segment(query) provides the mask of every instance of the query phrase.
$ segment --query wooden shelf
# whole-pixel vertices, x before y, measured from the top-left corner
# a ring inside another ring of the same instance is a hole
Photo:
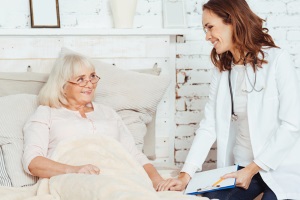
[[[143,36],[147,35],[151,36],[160,35],[184,35],[188,33],[190,31],[187,29],[85,29],[81,28],[81,29],[76,28],[72,29],[54,28],[32,28],[30,29],[0,29],[0,36],[61,36],[70,36],[68,35],[77,36],[85,35],[88,36],[136,36],[143,35]]]

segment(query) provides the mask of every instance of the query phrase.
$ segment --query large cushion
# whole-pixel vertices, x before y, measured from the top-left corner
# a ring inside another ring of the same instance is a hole
[[[22,165],[21,160],[23,152],[23,137],[22,130],[24,125],[26,121],[32,113],[36,110],[37,106],[37,100],[36,95],[24,94],[15,94],[17,95],[12,95],[0,97],[0,122],[0,142],[2,153],[3,160],[0,166],[4,164],[5,168],[0,168],[1,179],[5,179],[5,174],[8,174],[12,186],[16,187],[20,187],[34,184],[37,180],[37,178],[29,175],[24,171]]]
[[[0,96],[4,96],[8,95],[24,93],[29,94],[38,94],[40,90],[46,81],[47,81],[49,74],[37,73],[31,73],[25,72],[21,73],[5,72],[0,72]]]

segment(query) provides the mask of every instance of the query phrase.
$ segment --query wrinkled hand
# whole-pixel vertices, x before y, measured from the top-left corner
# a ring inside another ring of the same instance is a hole
[[[168,178],[170,179],[164,180],[158,183],[155,189],[157,190],[155,191],[180,191],[184,189],[185,187],[183,186],[183,182],[181,180],[172,178]]]
[[[159,191],[183,191],[186,187],[191,178],[187,173],[181,172],[178,177],[177,179],[172,178],[162,181],[157,185],[156,190]]]
[[[75,167],[75,171],[74,171],[75,173],[90,174],[94,174],[98,175],[100,173],[100,169],[98,167],[91,164],[86,164],[88,165],[77,166]]]
[[[244,168],[235,172],[230,173],[223,176],[221,178],[225,179],[228,178],[236,178],[236,186],[239,187],[243,188],[247,190],[248,189],[250,184],[253,177],[260,169],[254,162]]]

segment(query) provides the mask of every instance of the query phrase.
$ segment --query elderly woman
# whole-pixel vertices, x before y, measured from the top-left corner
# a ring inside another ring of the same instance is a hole
[[[24,149],[23,162],[24,170],[31,175],[46,178],[62,174],[71,173],[97,174],[101,173],[101,169],[91,164],[79,166],[73,166],[59,163],[49,159],[57,145],[61,141],[74,136],[97,134],[105,134],[119,141],[128,152],[142,165],[152,182],[155,189],[159,183],[165,182],[164,180],[142,152],[137,149],[132,136],[122,120],[114,110],[106,106],[92,102],[97,84],[100,78],[96,73],[93,65],[89,59],[80,55],[74,54],[68,54],[58,58],[51,73],[47,82],[41,90],[38,97],[40,105],[34,114],[27,122],[24,127]]]

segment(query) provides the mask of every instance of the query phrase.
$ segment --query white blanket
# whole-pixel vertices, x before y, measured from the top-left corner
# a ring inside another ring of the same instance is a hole
[[[203,200],[208,198],[183,195],[182,192],[156,192],[152,186],[152,182],[148,177],[145,171],[119,143],[113,139],[106,136],[91,136],[87,137],[73,138],[69,140],[61,142],[57,147],[51,158],[56,161],[67,164],[74,165],[92,164],[98,166],[101,170],[99,175],[75,174],[67,174],[55,176],[49,179],[40,179],[36,185],[24,188],[16,188],[0,187],[0,199],[3,200],[149,200],[194,200]]]

